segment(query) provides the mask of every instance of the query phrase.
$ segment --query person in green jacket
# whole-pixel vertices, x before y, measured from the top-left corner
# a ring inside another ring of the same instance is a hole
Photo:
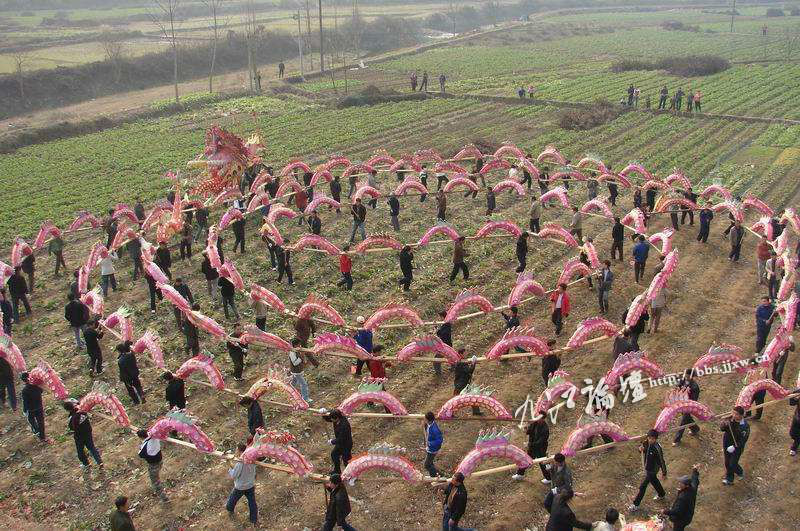
[[[66,271],[66,266],[63,255],[64,242],[61,236],[56,236],[50,240],[48,247],[48,253],[54,255],[55,261],[55,268],[54,275],[58,278],[60,269],[62,266]]]
[[[128,498],[124,496],[119,496],[115,502],[116,509],[110,516],[111,531],[136,531],[136,530],[131,517],[128,511]]]

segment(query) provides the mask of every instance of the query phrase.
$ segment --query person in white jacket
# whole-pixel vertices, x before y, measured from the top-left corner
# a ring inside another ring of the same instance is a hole
[[[101,286],[104,297],[107,297],[109,284],[110,284],[114,292],[117,290],[117,285],[115,275],[115,268],[113,262],[117,260],[117,252],[109,252],[106,256],[99,261],[101,273]]]
[[[238,460],[228,472],[229,477],[233,479],[234,485],[226,504],[226,509],[230,518],[233,518],[235,507],[243,495],[248,501],[249,521],[255,526],[257,522],[258,513],[255,496],[255,488],[256,464],[248,464],[240,461],[242,453],[248,447],[241,443],[238,446],[236,455]]]
[[[606,510],[605,520],[594,522],[592,525],[591,531],[614,531],[617,529],[616,524],[619,522],[621,526],[625,526],[625,519],[621,516],[617,510],[613,508],[610,508]]]

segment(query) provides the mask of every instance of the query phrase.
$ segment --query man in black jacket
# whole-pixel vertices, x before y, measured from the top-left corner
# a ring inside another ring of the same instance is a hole
[[[7,335],[11,336],[12,332],[12,327],[14,319],[13,314],[13,308],[6,296],[6,290],[4,287],[0,287],[0,311],[2,314],[2,331]]]
[[[103,373],[103,366],[102,351],[100,341],[104,336],[104,332],[99,327],[99,321],[96,319],[92,319],[84,330],[84,336],[86,348],[89,359],[90,374],[93,376]]]
[[[688,398],[691,400],[698,401],[700,394],[700,388],[694,377],[694,370],[691,368],[685,370],[683,375],[677,386],[681,390],[686,390]],[[689,428],[692,435],[696,436],[700,433],[700,428],[697,424],[693,424],[694,420],[692,416],[688,413],[683,413],[679,425],[682,426],[690,424]],[[680,442],[686,428],[682,428],[677,431],[673,442],[673,446],[677,446]]]
[[[7,282],[9,293],[11,296],[13,318],[15,323],[20,323],[19,308],[19,303],[22,302],[26,311],[26,316],[30,316],[31,312],[31,307],[27,297],[29,290],[21,269],[20,267],[16,267],[13,274],[9,278]]]
[[[665,492],[657,476],[659,469],[661,470],[664,479],[667,475],[667,470],[662,448],[657,441],[659,433],[656,429],[651,429],[648,433],[645,441],[643,441],[639,449],[642,454],[642,460],[645,473],[645,477],[640,486],[638,493],[629,509],[630,511],[634,511],[638,510],[647,488],[648,484],[652,484],[657,493],[656,500],[662,500],[665,496]]]
[[[616,257],[616,253],[618,250],[619,261],[623,261],[624,226],[622,225],[619,217],[614,217],[614,224],[612,227],[612,237],[613,241],[611,249],[611,258],[612,260]]]
[[[452,323],[448,322],[443,322],[436,331],[435,334],[445,344],[452,347]],[[441,376],[442,373],[441,368],[441,362],[434,362],[433,365],[434,371],[437,376]],[[444,321],[447,312],[442,311],[437,315]],[[433,356],[436,357],[441,357],[438,353]]]
[[[465,355],[465,349],[461,349],[457,352],[462,359],[453,366],[454,380],[454,396],[459,395],[471,382],[472,377],[477,364],[477,358],[473,355],[469,363],[463,359]],[[473,415],[478,416],[482,415],[478,406],[472,406],[472,411]]]
[[[207,283],[207,289],[209,296],[214,303],[217,299],[217,279],[219,278],[219,274],[215,268],[211,264],[206,251],[202,251],[203,260],[200,271],[202,272]]]
[[[721,424],[720,429],[723,433],[723,444],[724,460],[726,471],[726,476],[722,483],[726,485],[732,485],[734,481],[734,474],[741,478],[744,476],[744,472],[739,462],[750,434],[750,428],[747,422],[744,418],[744,409],[740,406],[734,407],[731,419]]]
[[[677,496],[670,509],[665,509],[663,513],[673,524],[673,531],[683,531],[692,521],[694,513],[699,482],[699,465],[695,464],[692,468],[692,476],[683,476],[678,479],[679,484]]]
[[[559,369],[561,361],[560,358],[560,353],[556,353],[548,352],[548,354],[542,357],[542,361],[541,374],[544,385],[547,386],[552,374]],[[548,347],[555,345],[555,341],[551,339],[548,342]]]
[[[235,238],[233,249],[232,253],[236,253],[237,248],[240,248],[242,254],[246,253],[245,252],[245,218],[240,218],[242,219],[237,219],[231,224],[231,228]]]
[[[638,343],[638,339],[642,333],[644,333],[647,321],[649,321],[649,314],[646,309],[640,316],[635,324],[631,327],[629,327],[630,335],[630,344],[633,350],[637,351],[641,348]],[[624,311],[621,317],[623,324],[626,320],[628,312],[630,307]]]
[[[16,412],[17,408],[17,400],[14,381],[14,370],[13,368],[4,357],[0,357],[0,407],[5,407],[6,401],[6,394],[8,394],[8,400],[11,407],[12,411]]]
[[[308,219],[308,223],[311,234],[316,235],[321,235],[321,227],[322,223],[318,213],[314,210]]]
[[[275,245],[275,252],[277,263],[278,275],[277,282],[279,283],[282,281],[284,274],[287,276],[288,284],[293,286],[293,277],[290,260],[291,258],[291,253],[289,249],[285,248],[281,245]],[[287,237],[284,241],[285,245],[291,242],[290,241]]]
[[[130,347],[130,341],[117,345],[116,349],[119,354],[118,359],[119,376],[120,380],[124,385],[132,401],[136,405],[145,403],[145,399],[141,382],[139,378],[139,370],[136,358]]]
[[[247,408],[248,412],[248,430],[252,436],[255,435],[257,428],[264,428],[264,420],[262,411],[258,401],[248,396],[244,396],[239,402],[240,405]]]
[[[38,436],[41,441],[48,442],[45,433],[44,411],[42,397],[43,392],[42,388],[29,382],[27,372],[22,372],[19,377],[25,384],[20,394],[22,399],[23,413],[25,413],[30,426],[34,434]]]
[[[225,318],[229,320],[229,307],[237,320],[240,318],[235,303],[235,286],[229,279],[221,275],[218,280]]]
[[[185,388],[184,381],[180,378],[175,377],[171,372],[167,371],[161,376],[167,383],[165,391],[165,400],[167,403],[169,408],[185,409],[186,407]]]
[[[341,473],[341,461],[346,466],[351,459],[353,442],[352,437],[350,423],[338,409],[334,409],[328,414],[323,416],[323,419],[333,423],[334,433],[334,438],[330,439],[329,443],[334,447],[330,454],[333,466],[333,471],[337,474]]]
[[[517,238],[516,243],[516,255],[519,265],[516,269],[516,273],[521,273],[525,270],[526,266],[526,260],[528,252],[528,231],[522,231],[521,235]]]
[[[242,375],[244,367],[244,360],[247,354],[248,349],[246,344],[233,341],[227,341],[227,349],[230,357],[233,363],[233,379],[236,381],[242,381]],[[233,332],[231,335],[232,338],[240,338],[243,333],[241,324],[238,322],[234,324]]]
[[[172,278],[170,269],[172,264],[171,255],[170,251],[165,241],[160,241],[158,247],[155,252],[154,261],[166,276],[171,280]]]
[[[80,336],[89,319],[89,309],[70,292],[68,295],[68,301],[64,311],[64,317],[69,323],[74,333],[77,350],[82,350],[86,347]]]
[[[456,472],[444,490],[442,531],[462,531],[458,525],[465,512],[468,498],[468,494],[463,482],[464,478],[462,473]]]
[[[325,483],[326,495],[326,513],[322,531],[331,531],[336,527],[340,527],[345,531],[357,531],[353,527],[346,522],[346,518],[351,512],[351,507],[348,495],[339,473],[335,473],[330,475],[329,481]]]
[[[341,202],[341,182],[339,176],[334,176],[329,185],[332,199],[339,203]],[[337,214],[341,214],[341,208],[336,209]]]
[[[528,424],[526,431],[528,438],[527,452],[530,457],[534,459],[547,456],[547,452],[549,436],[549,428],[547,424],[545,416],[541,416],[539,419]],[[546,484],[550,483],[550,474],[544,463],[539,463],[543,477],[542,482]],[[526,469],[521,468],[511,477],[516,480],[521,480],[526,472]]]
[[[630,342],[630,331],[627,327],[623,330],[623,334],[620,336],[616,336],[613,343],[612,358],[612,363],[622,354],[633,351],[634,350]]]
[[[588,530],[592,529],[592,524],[578,520],[568,504],[574,495],[574,493],[571,489],[567,489],[558,493],[554,498],[548,521],[544,531],[572,531],[573,528]]]
[[[409,291],[411,283],[413,279],[413,272],[414,266],[413,264],[414,256],[410,246],[405,245],[399,254],[400,268],[403,276],[398,280],[399,285],[403,286],[403,291]]]
[[[69,413],[68,429],[72,432],[77,452],[77,456],[81,464],[81,467],[85,469],[90,465],[86,454],[87,450],[98,466],[102,467],[103,463],[99,452],[96,448],[93,440],[92,429],[88,414],[77,409],[77,401],[71,400],[64,402],[63,407]]]
[[[185,299],[192,305],[194,304],[193,296],[188,285],[184,283],[182,277],[175,278],[173,285],[174,289]],[[182,312],[177,306],[173,306],[174,313],[176,321],[176,324],[178,331],[182,331],[182,323],[183,319]]]
[[[199,338],[198,329],[195,324],[184,315],[183,318],[183,332],[186,340],[185,347],[185,351],[187,354],[191,352],[195,356],[199,354],[200,352]],[[195,303],[192,307],[192,311],[198,311],[200,308],[199,304]]]
[[[141,255],[142,246],[139,237],[132,239],[125,245],[131,259],[133,268],[132,273],[132,278],[134,281],[138,279],[140,274],[144,275],[144,270]]]
[[[394,193],[392,193],[389,198],[387,202],[390,209],[390,218],[391,224],[393,228],[396,232],[400,230],[399,221],[399,217],[400,205],[399,201]]]

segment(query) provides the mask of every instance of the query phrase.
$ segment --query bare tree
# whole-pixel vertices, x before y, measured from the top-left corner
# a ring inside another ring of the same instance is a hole
[[[253,0],[248,0],[246,5],[245,20],[245,25],[248,60],[248,80],[250,93],[260,89],[260,81],[257,81],[257,67],[255,59],[255,49],[257,34],[259,30],[256,24],[255,10]]]
[[[793,56],[797,49],[800,42],[800,28],[791,28],[787,27],[785,30],[785,36],[784,47],[786,55],[786,61],[791,61]]]
[[[209,74],[209,93],[213,92],[213,83],[218,43],[221,30],[227,27],[227,20],[223,22],[220,17],[222,6],[225,0],[202,0],[202,2],[209,10],[210,21],[213,34],[210,69]]]
[[[176,27],[178,12],[181,0],[153,0],[157,13],[151,15],[154,23],[160,30],[165,39],[168,40],[173,53],[173,77],[175,100],[176,104],[180,103],[179,97],[178,80],[178,43],[176,35]]]
[[[306,36],[305,45],[306,49],[310,49],[311,43],[311,17],[310,0],[305,0],[306,22]],[[313,62],[313,56],[310,52],[308,55],[310,72],[314,70]]]
[[[24,100],[25,96],[24,91],[24,71],[29,59],[27,54],[23,52],[17,52],[12,56],[18,81],[20,97],[21,100]]]
[[[111,63],[115,79],[115,83],[119,83],[121,79],[122,67],[126,52],[126,45],[123,39],[117,35],[111,32],[105,32],[100,36],[99,41],[103,50],[106,61]]]
[[[363,30],[363,26],[358,7],[358,0],[353,0],[352,21],[353,45],[355,57],[355,60],[358,61],[360,54],[359,50],[360,48],[361,35]]]

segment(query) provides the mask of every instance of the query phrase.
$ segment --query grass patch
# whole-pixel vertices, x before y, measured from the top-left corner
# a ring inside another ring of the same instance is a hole
[[[680,57],[667,57],[654,61],[631,59],[624,59],[611,64],[610,71],[617,73],[629,71],[654,70],[663,70],[673,75],[687,77],[712,75],[727,70],[731,66],[728,60],[718,56],[708,55],[692,55]]]
[[[584,131],[611,122],[628,110],[628,108],[613,104],[605,100],[599,100],[590,106],[582,108],[568,109],[561,112],[558,118],[558,124],[563,129]]]

